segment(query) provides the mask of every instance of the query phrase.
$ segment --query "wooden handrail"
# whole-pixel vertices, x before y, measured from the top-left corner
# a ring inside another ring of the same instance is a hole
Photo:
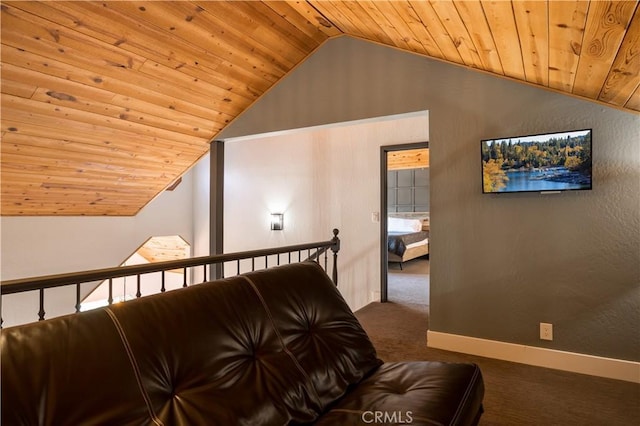
[[[80,292],[80,284],[108,281],[109,285],[109,293],[108,304],[114,303],[111,292],[113,279],[131,276],[137,276],[138,290],[135,297],[143,297],[140,293],[140,277],[144,274],[162,272],[162,285],[161,292],[165,291],[165,279],[164,272],[182,268],[186,272],[183,287],[187,286],[186,274],[187,268],[204,266],[204,281],[207,281],[207,267],[233,261],[238,262],[237,273],[240,274],[240,260],[252,259],[251,270],[255,270],[255,259],[265,257],[265,268],[268,268],[268,257],[274,255],[278,257],[277,264],[280,265],[280,254],[289,252],[288,263],[292,263],[291,253],[298,252],[298,262],[302,261],[301,251],[309,250],[309,258],[305,259],[319,258],[320,254],[330,249],[334,252],[333,267],[331,276],[335,285],[337,285],[337,252],[340,248],[339,231],[334,228],[332,240],[272,248],[199,257],[137,265],[124,266],[69,273],[0,281],[0,296],[34,291],[38,291],[39,307],[38,316],[39,320],[45,320],[44,298],[46,289],[70,286],[76,286],[76,296],[75,311],[79,312],[81,307]],[[327,257],[325,253],[324,269],[327,273]],[[4,321],[0,317],[0,329]],[[312,256],[311,249],[316,250]]]
[[[334,235],[333,239],[326,241],[247,251],[177,260],[159,262],[147,264],[114,267],[80,272],[58,274],[28,278],[0,281],[0,294],[4,295],[89,282],[156,272],[207,265],[219,264],[227,262],[297,251],[319,248],[333,249],[339,246],[338,229],[333,229]],[[337,272],[333,270],[334,277]]]

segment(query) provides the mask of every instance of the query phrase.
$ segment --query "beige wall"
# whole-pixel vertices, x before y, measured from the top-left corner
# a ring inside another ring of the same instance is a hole
[[[379,253],[380,244],[379,225],[371,220],[371,214],[380,210],[380,145],[386,145],[426,141],[428,137],[428,116],[427,111],[403,116],[349,123],[333,126],[298,130],[275,135],[264,135],[225,143],[224,251],[229,252],[326,240],[332,237],[331,230],[338,227],[343,244],[339,256],[339,288],[352,309],[357,309],[372,301],[372,293],[380,290]],[[269,226],[269,212],[284,212],[285,224],[283,231],[270,231]],[[235,266],[230,265],[230,274]]]

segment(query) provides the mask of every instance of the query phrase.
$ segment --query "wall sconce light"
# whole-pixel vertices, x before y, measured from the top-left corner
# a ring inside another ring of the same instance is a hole
[[[283,230],[283,214],[281,213],[272,213],[271,216],[271,230]]]

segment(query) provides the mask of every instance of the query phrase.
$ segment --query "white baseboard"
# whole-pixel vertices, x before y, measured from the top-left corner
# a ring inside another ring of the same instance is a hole
[[[640,363],[636,362],[543,348],[490,340],[427,330],[427,347],[452,351],[525,364],[621,380],[640,383]]]

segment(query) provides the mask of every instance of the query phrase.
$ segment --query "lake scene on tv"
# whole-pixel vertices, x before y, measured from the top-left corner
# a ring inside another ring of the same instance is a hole
[[[483,140],[481,146],[483,173],[483,193],[525,192],[579,190],[591,189],[592,164],[591,157],[591,129],[499,139]]]

